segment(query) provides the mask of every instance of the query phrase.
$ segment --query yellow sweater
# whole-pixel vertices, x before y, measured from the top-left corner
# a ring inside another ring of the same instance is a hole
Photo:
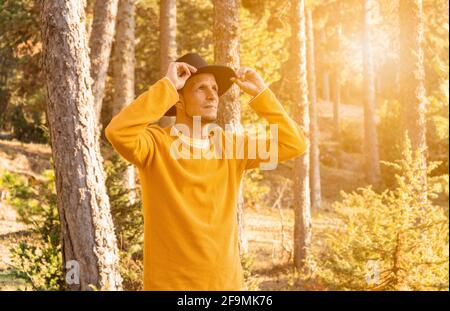
[[[106,137],[121,156],[135,165],[139,170],[143,199],[144,229],[144,290],[244,290],[244,282],[238,247],[238,232],[236,212],[236,204],[239,186],[244,170],[257,167],[263,159],[242,158],[174,159],[170,153],[170,146],[178,137],[170,135],[171,127],[163,128],[154,124],[178,99],[178,93],[169,79],[163,78],[154,84],[145,92],[113,118],[105,130]],[[268,87],[249,102],[259,116],[265,118],[269,124],[278,124],[278,162],[304,154],[309,146],[309,142],[302,131],[288,115]],[[246,146],[251,139],[251,135],[244,134]]]

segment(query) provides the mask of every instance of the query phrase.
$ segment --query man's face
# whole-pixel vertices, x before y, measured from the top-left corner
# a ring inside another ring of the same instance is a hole
[[[217,112],[219,99],[218,92],[218,87],[214,75],[209,73],[202,73],[192,76],[186,83],[182,92],[182,98],[184,102],[184,108],[186,115],[190,117],[197,116],[201,116],[202,121],[211,122],[215,121],[217,118]]]

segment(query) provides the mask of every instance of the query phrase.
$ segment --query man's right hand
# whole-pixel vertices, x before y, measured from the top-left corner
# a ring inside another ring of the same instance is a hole
[[[197,69],[191,65],[188,64],[183,62],[170,62],[168,66],[168,70],[166,76],[173,84],[176,88],[178,90],[179,90],[184,87],[185,83],[190,76],[197,71]]]

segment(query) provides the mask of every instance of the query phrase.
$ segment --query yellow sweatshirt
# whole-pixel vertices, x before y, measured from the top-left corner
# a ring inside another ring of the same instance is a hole
[[[244,170],[258,167],[264,160],[250,157],[244,153],[244,158],[215,157],[207,159],[190,159],[182,158],[174,159],[170,152],[171,144],[180,137],[171,135],[171,127],[163,128],[153,123],[162,117],[169,108],[175,104],[178,99],[178,93],[169,79],[163,78],[154,84],[145,92],[113,118],[105,130],[107,138],[118,153],[124,158],[135,165],[139,170],[143,199],[144,229],[144,290],[241,290],[245,288],[239,254],[236,204],[239,186]],[[278,162],[304,154],[309,146],[309,142],[301,130],[287,114],[270,89],[267,88],[249,102],[259,116],[265,118],[269,124],[278,124]],[[244,134],[245,149],[252,140],[251,135]]]

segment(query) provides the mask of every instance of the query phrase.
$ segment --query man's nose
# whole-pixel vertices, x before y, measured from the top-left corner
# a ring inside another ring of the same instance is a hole
[[[207,94],[207,98],[210,99],[216,99],[218,97],[216,91],[212,89],[208,89]]]

